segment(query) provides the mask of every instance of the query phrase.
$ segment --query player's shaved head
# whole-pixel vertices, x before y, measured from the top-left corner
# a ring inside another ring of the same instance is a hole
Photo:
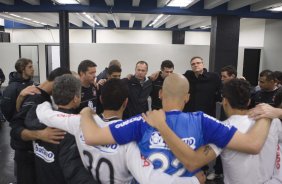
[[[189,83],[187,79],[182,75],[180,74],[174,73],[165,78],[162,89],[162,93],[163,99],[171,99],[183,101],[185,96],[188,94],[189,88]]]

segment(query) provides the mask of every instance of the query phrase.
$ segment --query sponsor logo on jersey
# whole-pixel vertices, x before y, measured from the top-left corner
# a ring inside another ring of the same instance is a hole
[[[118,151],[119,145],[117,144],[111,144],[107,145],[99,146],[94,146],[94,147],[102,152],[107,153],[116,153]]]
[[[93,147],[97,149],[102,152],[107,153],[116,153],[118,151],[119,145],[117,144],[108,144],[108,145],[92,146]],[[82,131],[79,136],[80,142],[82,142],[82,144],[86,144],[85,141]]]
[[[151,162],[142,155],[141,154],[141,158],[143,162],[143,167],[147,167],[151,165]]]
[[[62,114],[56,114],[56,116],[60,118],[60,117],[64,118],[76,116],[80,116],[77,114],[66,114],[60,113]]]
[[[45,149],[45,148],[36,143],[33,143],[34,149],[34,151],[35,155],[39,157],[45,161],[45,162],[50,163],[54,162],[54,153]]]
[[[151,135],[149,148],[154,149],[164,149],[169,150],[169,148],[167,144],[165,143],[164,139],[163,139],[158,131],[154,131]],[[196,147],[196,141],[194,137],[191,137],[187,138],[182,138],[181,140],[193,149],[197,148]]]
[[[117,129],[125,126],[133,122],[143,120],[143,122],[145,122],[142,117],[143,116],[136,116],[138,117],[134,117],[125,121],[122,122],[115,125],[115,129],[116,127]]]
[[[281,157],[280,146],[278,143],[277,148],[276,155],[276,159],[275,163],[276,161],[275,165],[277,170],[280,170],[280,163],[281,159],[280,161]]]

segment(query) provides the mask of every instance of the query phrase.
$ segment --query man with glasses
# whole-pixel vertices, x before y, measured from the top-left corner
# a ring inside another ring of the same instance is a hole
[[[215,114],[215,105],[216,101],[220,101],[220,88],[221,82],[220,78],[218,74],[212,72],[208,72],[204,66],[203,60],[200,56],[196,56],[192,58],[190,62],[192,70],[187,70],[184,75],[186,77],[190,84],[190,89],[189,91],[190,95],[190,99],[188,103],[186,105],[183,112],[187,112],[202,111],[212,116],[216,115]]]

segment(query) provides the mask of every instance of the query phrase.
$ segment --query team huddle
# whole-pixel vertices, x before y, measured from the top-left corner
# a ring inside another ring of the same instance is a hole
[[[78,68],[78,76],[73,75],[70,71],[62,68],[57,68],[50,73],[48,79],[37,87],[32,86],[19,90],[15,108],[8,119],[12,128],[11,133],[11,144],[14,149],[18,183],[140,183],[205,183],[205,175],[200,169],[221,154],[225,183],[282,183],[282,174],[280,170],[280,144],[282,136],[282,127],[279,119],[271,119],[266,115],[256,116],[262,108],[270,108],[265,103],[250,111],[251,91],[250,85],[246,80],[234,78],[224,82],[222,86],[219,78],[213,73],[205,71],[201,67],[203,60],[199,57],[195,57],[190,60],[193,74],[188,71],[183,75],[173,73],[174,64],[166,59],[161,66],[161,71],[155,73],[147,79],[148,64],[144,61],[137,62],[134,75],[130,75],[124,79],[120,79],[121,67],[119,62],[114,60],[106,70],[100,74],[95,83],[96,64],[89,60],[82,61]],[[226,121],[220,121],[213,117],[212,103],[218,100],[222,98],[222,106],[227,117]],[[210,93],[197,102],[198,95],[194,87],[200,84],[198,80],[202,80],[201,87]],[[278,92],[273,100],[278,104],[282,104]],[[150,95],[152,104],[147,104]],[[204,106],[203,111],[198,111],[200,106]],[[208,97],[208,103],[202,102]],[[191,109],[197,110],[194,112],[187,111]],[[256,119],[249,118],[254,115]]]

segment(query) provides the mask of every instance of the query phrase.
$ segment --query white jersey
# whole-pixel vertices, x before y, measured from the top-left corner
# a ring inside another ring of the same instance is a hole
[[[221,156],[223,168],[224,176],[224,183],[227,184],[257,184],[259,180],[260,182],[259,156],[257,155],[253,155],[239,152],[232,150],[226,148],[222,151]],[[255,122],[249,118],[248,117],[247,115],[241,116],[243,115],[234,115],[230,117],[225,121],[222,123],[236,127],[240,132],[245,133],[246,133]]]
[[[87,168],[91,171],[94,178],[102,183],[114,183],[119,184],[130,183],[134,177],[139,183],[149,184],[158,183],[183,183],[190,184],[199,183],[198,179],[195,177],[186,178],[174,177],[153,169],[153,165],[148,161],[142,158],[139,149],[135,143],[133,143],[122,145],[115,144],[102,146],[92,146],[86,145],[80,126],[80,115],[65,114],[57,111],[52,110],[50,103],[46,102],[37,107],[36,112],[39,120],[46,125],[64,130],[75,136],[77,145],[84,165]],[[102,120],[99,116],[95,115],[94,118],[97,123],[100,127],[106,126],[117,121],[118,120],[106,122]]]
[[[282,132],[282,128],[281,121],[278,119],[273,119],[271,125],[267,139],[259,155],[260,163],[260,168],[262,179],[259,183],[271,184],[275,184],[282,183],[281,156]]]

